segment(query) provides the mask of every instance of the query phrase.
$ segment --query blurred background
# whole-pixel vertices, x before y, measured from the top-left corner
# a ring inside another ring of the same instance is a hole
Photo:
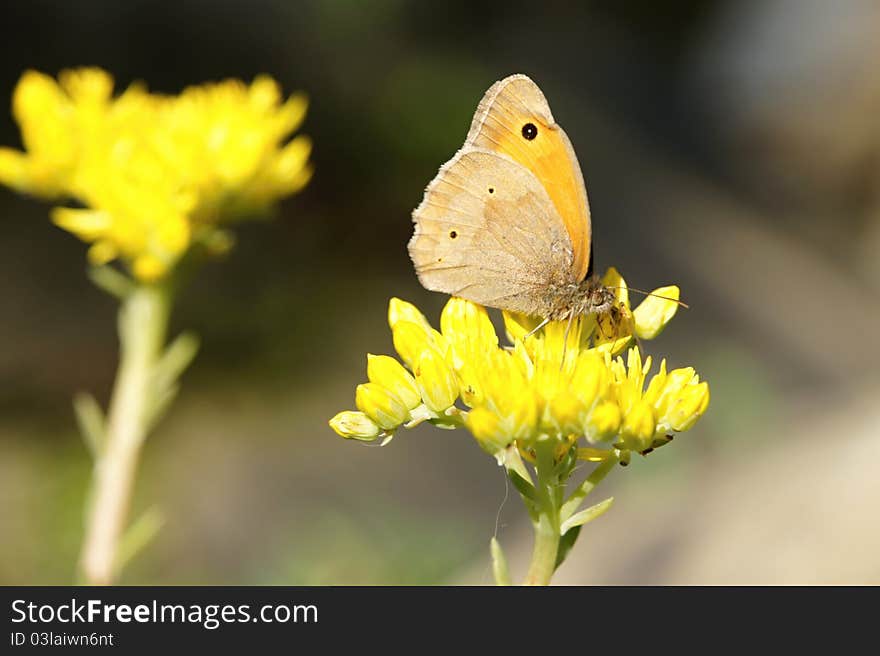
[[[880,5],[870,0],[677,1],[503,2],[314,1],[34,2],[7,4],[0,22],[0,144],[21,147],[10,108],[12,89],[27,67],[54,75],[65,66],[98,65],[114,73],[119,91],[135,79],[168,94],[199,82],[269,73],[289,92],[305,89],[312,100],[303,132],[314,137],[316,175],[304,192],[284,202],[275,220],[238,226],[238,246],[225,261],[207,266],[180,298],[173,325],[200,333],[203,346],[174,408],[146,444],[131,517],[157,505],[167,522],[156,540],[125,570],[123,584],[350,584],[489,583],[488,541],[496,530],[516,572],[522,572],[532,543],[526,514],[495,463],[466,434],[425,428],[403,433],[383,449],[343,441],[326,426],[329,416],[354,406],[354,386],[365,379],[366,353],[392,353],[385,306],[392,295],[416,302],[436,321],[445,298],[419,287],[406,251],[412,211],[438,167],[460,147],[479,98],[495,80],[519,71],[539,83],[579,154],[592,207],[597,268],[616,265],[636,288],[679,283],[690,306],[648,350],[679,366],[692,365],[711,383],[713,404],[699,424],[671,445],[614,473],[598,494],[617,497],[613,510],[588,528],[557,577],[559,583],[880,583],[880,354]],[[0,584],[72,583],[91,463],[75,427],[70,397],[84,389],[107,401],[116,364],[115,303],[85,278],[85,246],[49,222],[48,206],[0,188],[0,336]]]

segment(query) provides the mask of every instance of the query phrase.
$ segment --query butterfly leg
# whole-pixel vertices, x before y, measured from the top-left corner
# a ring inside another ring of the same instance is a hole
[[[525,335],[521,338],[524,340],[534,334],[549,323],[551,321],[548,319],[544,319],[540,324],[530,331]]]
[[[570,331],[574,318],[574,313],[571,313],[568,320],[565,332],[564,332],[562,357],[560,363],[560,371],[563,368],[567,351],[567,347]]]

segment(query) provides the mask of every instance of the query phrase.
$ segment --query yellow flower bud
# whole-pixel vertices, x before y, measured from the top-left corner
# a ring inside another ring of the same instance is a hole
[[[421,397],[413,376],[395,359],[389,356],[368,354],[367,376],[370,382],[378,384],[390,391],[401,400],[408,410],[412,410],[421,403]]]
[[[184,216],[173,214],[166,217],[159,223],[156,235],[156,242],[158,247],[167,252],[175,256],[180,254],[189,246],[190,240],[190,227],[188,222]]]
[[[654,405],[655,409],[657,408],[656,404],[660,397],[667,382],[668,377],[666,369],[666,360],[662,359],[658,373],[652,377],[648,386],[643,396],[644,400],[648,403]]]
[[[642,451],[650,446],[655,432],[656,424],[652,407],[643,400],[637,400],[626,415],[620,431],[625,447],[637,451]]]
[[[362,412],[381,428],[387,430],[396,428],[409,419],[409,412],[401,400],[391,392],[380,385],[373,383],[366,383],[358,386],[356,390],[356,405]]]
[[[416,377],[416,383],[426,406],[434,412],[441,413],[453,405],[459,393],[459,385],[454,372],[442,356],[432,349],[427,349],[422,352],[415,370]]]
[[[461,376],[468,363],[473,361],[490,350],[497,348],[498,340],[494,327],[485,308],[469,301],[453,297],[447,303],[441,315],[441,334],[450,348],[447,353],[448,361],[459,375]],[[473,399],[475,387],[472,379],[468,395]]]
[[[156,281],[166,273],[167,269],[167,264],[155,256],[149,255],[141,255],[134,259],[133,268],[134,275],[139,279],[148,282]]]
[[[643,339],[653,339],[658,336],[675,315],[679,306],[675,301],[679,300],[680,291],[677,286],[673,285],[656,289],[652,292],[653,296],[647,296],[633,313],[636,334]]]
[[[538,425],[539,415],[539,406],[534,394],[529,392],[525,392],[517,396],[518,401],[514,406],[512,413],[507,415],[507,420],[510,427],[510,433],[514,438],[522,440],[527,444],[532,442],[537,438],[536,429]]]
[[[62,103],[62,96],[59,85],[49,76],[33,70],[27,70],[22,75],[13,93],[13,111],[19,121],[28,114],[28,108],[32,106],[40,108],[50,104]]]
[[[106,234],[112,226],[112,215],[106,211],[64,208],[56,208],[51,213],[52,220],[58,226],[74,234],[85,241],[93,241]]]
[[[472,408],[482,404],[485,397],[479,384],[479,379],[473,367],[470,363],[465,363],[457,372],[460,382],[460,395],[463,402],[468,406]]]
[[[329,425],[336,433],[345,438],[363,441],[373,441],[379,436],[381,429],[368,417],[363,412],[347,411],[339,413],[329,421]]]
[[[91,264],[98,266],[104,265],[114,259],[118,256],[118,251],[113,243],[108,240],[100,240],[92,244],[88,251],[88,259]]]
[[[285,131],[292,131],[299,127],[305,117],[309,102],[307,95],[303,93],[295,93],[281,106],[280,111],[279,119]],[[278,90],[279,95],[281,90]]]
[[[661,389],[657,391],[649,389],[652,393],[652,398],[647,399],[653,403],[656,413],[658,417],[664,417],[675,403],[682,391],[688,386],[696,383],[695,378],[696,374],[692,367],[676,369],[668,373]]]
[[[10,148],[0,148],[0,183],[4,184],[20,192],[24,192],[28,190],[28,159],[20,153]]]
[[[603,361],[592,352],[586,351],[579,357],[571,382],[571,389],[578,397],[585,408],[590,408],[598,396],[604,392],[608,385],[607,370]]]
[[[606,441],[616,436],[622,419],[619,406],[614,401],[602,401],[592,411],[584,428],[584,432],[591,441],[595,442],[602,441]]]
[[[672,430],[681,432],[690,429],[702,415],[708,407],[710,396],[709,388],[706,381],[698,384],[688,386],[681,394],[668,416],[667,420]]]
[[[579,417],[584,409],[584,405],[577,395],[571,391],[562,391],[548,401],[545,412],[547,424],[563,435],[579,432]]]
[[[467,426],[481,447],[487,452],[493,455],[506,448],[512,441],[511,435],[503,429],[502,422],[498,415],[487,408],[481,407],[469,412],[466,421]]]
[[[497,346],[498,340],[495,330],[486,310],[482,307],[472,302],[454,297],[446,304],[441,314],[441,333],[455,346],[466,346],[462,351],[469,352],[483,350]]]
[[[306,166],[313,147],[312,141],[308,136],[300,135],[281,148],[278,154],[276,162],[276,172],[281,178],[286,179],[292,178],[301,170]]]
[[[414,323],[426,330],[431,328],[430,324],[423,314],[412,304],[395,297],[389,301],[388,312],[388,319],[389,327],[393,330],[398,322],[405,321]]]
[[[428,332],[425,328],[413,322],[405,320],[398,320],[392,328],[392,336],[395,349],[402,359],[413,369],[416,365],[423,351],[429,348]]]
[[[515,343],[523,338],[538,325],[540,319],[516,312],[503,311],[502,315],[506,333],[508,339],[511,343]]]
[[[91,103],[102,104],[107,102],[112,94],[114,85],[113,77],[104,70],[94,67],[83,67],[85,68],[63,70],[59,75],[59,82],[61,87],[70,97],[75,102],[84,104]]]

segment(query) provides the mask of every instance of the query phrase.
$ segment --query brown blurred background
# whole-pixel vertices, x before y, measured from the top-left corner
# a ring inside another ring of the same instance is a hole
[[[0,143],[20,145],[9,107],[15,82],[26,67],[54,74],[66,66],[99,65],[115,73],[119,88],[139,78],[158,91],[174,93],[190,83],[269,72],[290,92],[306,89],[312,100],[304,131],[315,139],[316,176],[305,192],[285,202],[275,220],[240,226],[238,246],[226,261],[207,266],[180,298],[174,324],[200,333],[203,346],[173,410],[146,445],[132,517],[155,505],[165,516],[164,530],[127,570],[122,582],[148,584],[489,583],[488,542],[495,529],[519,572],[532,543],[525,513],[495,464],[465,433],[422,429],[402,433],[383,450],[344,442],[325,423],[338,410],[353,407],[353,388],[365,378],[365,352],[392,352],[384,311],[391,295],[414,301],[436,318],[445,298],[419,288],[406,252],[411,212],[438,167],[461,145],[476,103],[492,81],[522,71],[539,83],[579,154],[592,205],[597,267],[617,266],[636,288],[678,283],[691,305],[648,350],[697,369],[712,384],[712,403],[702,423],[669,446],[615,474],[598,494],[615,494],[615,508],[585,531],[557,580],[566,583],[880,583],[880,358],[876,344],[880,327],[880,5],[869,0],[830,3],[820,0],[566,2],[242,1],[102,2],[35,2],[7,4],[0,27]],[[115,366],[114,303],[85,279],[85,246],[49,223],[47,206],[0,188],[0,342],[0,584],[72,583],[90,462],[76,429],[69,399],[80,389],[107,399]]]

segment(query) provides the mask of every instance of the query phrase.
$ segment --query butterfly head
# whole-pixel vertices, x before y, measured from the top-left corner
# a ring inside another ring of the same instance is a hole
[[[590,288],[586,303],[584,314],[600,314],[608,312],[614,307],[617,299],[612,290],[599,283]]]
[[[560,321],[575,317],[592,314],[602,314],[610,312],[615,306],[617,299],[613,291],[602,284],[597,277],[591,277],[579,283],[565,285],[558,287],[552,286],[548,289],[547,304],[550,310],[545,317],[552,321]]]

